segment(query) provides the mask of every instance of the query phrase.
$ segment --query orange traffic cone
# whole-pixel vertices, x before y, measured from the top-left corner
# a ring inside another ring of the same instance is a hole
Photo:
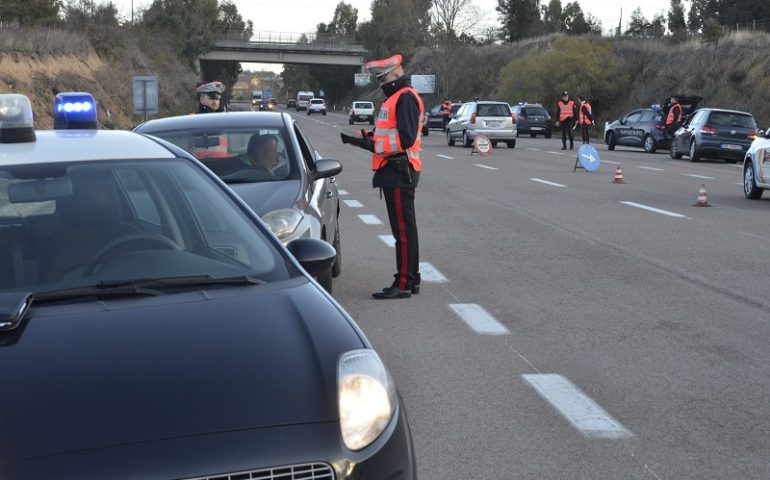
[[[613,182],[614,183],[624,184],[623,174],[620,166],[619,164],[616,168],[615,174]]]
[[[705,184],[701,184],[701,188],[700,186],[697,202],[692,206],[701,207],[710,207],[712,206],[708,203],[707,192],[706,194]]]

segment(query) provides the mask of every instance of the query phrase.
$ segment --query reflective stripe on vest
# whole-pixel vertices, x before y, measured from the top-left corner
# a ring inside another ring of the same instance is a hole
[[[579,112],[579,124],[592,125],[594,124],[589,117],[583,113],[584,106],[588,113],[592,114],[591,104],[586,101],[581,106]]]
[[[682,107],[679,103],[672,105],[670,109],[666,120],[666,124],[669,125],[681,121],[682,113]],[[676,109],[679,113],[675,115],[674,110]]]
[[[571,100],[566,103],[559,101],[560,115],[559,121],[563,121],[567,119],[567,118],[574,117],[574,102]]]
[[[219,143],[217,146],[205,148],[191,148],[190,151],[199,160],[207,158],[226,158],[229,156],[228,151],[228,142],[226,136],[220,136]]]
[[[423,122],[424,105],[419,95],[412,87],[405,87],[393,94],[382,105],[376,123],[372,139],[374,144],[374,154],[372,158],[372,170],[377,170],[387,164],[386,158],[392,154],[405,152],[401,146],[397,126],[397,121],[395,113],[397,102],[401,95],[410,91],[418,101],[420,116],[418,123],[418,129],[414,144],[405,151],[414,170],[421,171],[422,164],[419,155],[421,147],[421,130],[420,126]]]

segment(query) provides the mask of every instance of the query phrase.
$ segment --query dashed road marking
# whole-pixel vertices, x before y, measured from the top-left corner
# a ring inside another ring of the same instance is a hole
[[[379,235],[380,240],[388,246],[391,247],[395,247],[396,240],[395,239],[392,235]]]
[[[614,161],[608,160],[602,160],[603,163],[613,164],[617,165],[621,163],[621,162]]]
[[[642,166],[637,166],[637,168],[642,169],[653,171],[664,171],[664,169],[654,167]]]
[[[378,225],[382,224],[382,222],[379,218],[374,215],[368,214],[361,214],[363,215],[358,215],[362,222],[368,225]]]
[[[442,158],[449,159],[454,159],[454,157],[449,156],[441,154],[437,154],[437,156]]]
[[[347,191],[343,190],[338,190],[338,194],[341,196],[344,196],[350,194]]]
[[[450,281],[429,262],[419,262],[419,267],[421,280],[428,283],[447,283]]]
[[[538,151],[541,149],[536,148],[528,147],[525,149],[534,151]]]
[[[546,152],[552,154],[557,155],[564,155],[564,153],[551,151],[548,151]]]
[[[510,332],[482,307],[476,304],[449,304],[450,308],[471,328],[477,333],[489,335],[504,335]]]
[[[487,169],[492,170],[498,170],[498,168],[485,165],[481,164],[475,164],[475,166],[479,166],[478,167]]]
[[[567,187],[565,185],[545,180],[537,178],[530,178],[531,181],[542,183],[548,185],[563,188]]]
[[[619,203],[638,208],[660,214],[677,218],[689,218],[687,216],[673,212],[668,211],[640,204],[633,202],[626,201],[622,201]]]
[[[619,439],[635,436],[566,378],[557,374],[525,374],[521,377],[528,383],[547,401],[576,429],[588,438]]]
[[[705,176],[694,174],[684,174],[684,175],[695,178],[702,179],[714,180],[715,178],[713,177]]]
[[[363,204],[357,200],[343,200],[343,201],[346,205],[347,206],[351,208],[362,208]]]

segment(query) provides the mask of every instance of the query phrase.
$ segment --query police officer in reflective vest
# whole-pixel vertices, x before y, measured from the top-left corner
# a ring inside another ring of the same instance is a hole
[[[411,87],[409,78],[404,76],[401,54],[384,59],[368,62],[365,68],[378,79],[382,90],[387,98],[381,106],[373,132],[361,131],[362,137],[341,134],[343,143],[351,143],[372,152],[373,188],[380,188],[385,199],[392,234],[395,239],[396,269],[395,279],[391,285],[372,294],[375,299],[408,298],[420,292],[419,254],[418,233],[414,206],[415,190],[423,167],[420,158],[421,136],[421,126],[424,109],[423,103],[418,93]]]
[[[586,97],[582,96],[578,96],[579,103],[578,112],[578,123],[581,127],[582,139],[583,144],[590,144],[589,128],[594,124],[594,119],[591,105]]]
[[[671,105],[670,105],[665,123],[666,127],[666,133],[669,138],[673,136],[674,131],[681,125],[683,118],[683,109],[681,105],[678,101],[678,97],[672,96],[670,100]]]
[[[574,101],[570,100],[567,91],[564,91],[561,98],[558,102],[556,116],[559,119],[558,122],[562,130],[562,150],[566,150],[566,144],[567,136],[569,137],[570,149],[574,149],[574,139],[572,133],[572,129],[575,119],[575,106]]]
[[[451,109],[452,105],[448,97],[444,97],[444,101],[441,105],[440,110],[441,114],[443,117],[443,124],[445,130],[449,121],[451,113]]]

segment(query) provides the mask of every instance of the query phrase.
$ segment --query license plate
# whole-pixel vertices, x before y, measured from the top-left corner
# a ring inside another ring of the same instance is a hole
[[[487,127],[493,127],[495,128],[500,127],[501,123],[502,122],[494,121],[490,121],[486,122],[486,124]]]
[[[741,145],[731,144],[721,144],[721,148],[733,150],[742,150],[742,146]]]
[[[541,127],[531,127],[531,130],[539,130],[537,131],[544,129]]]

